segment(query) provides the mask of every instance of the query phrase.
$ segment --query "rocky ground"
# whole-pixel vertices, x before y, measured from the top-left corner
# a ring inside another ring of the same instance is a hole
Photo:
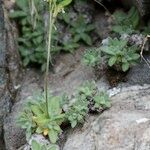
[[[128,80],[124,83],[120,83],[117,87],[111,88],[106,79],[105,75],[98,80],[97,84],[99,88],[107,90],[110,94],[112,103],[112,107],[106,111],[102,114],[95,116],[90,116],[87,121],[82,128],[78,128],[73,131],[68,132],[66,137],[66,141],[62,147],[63,150],[96,150],[102,150],[100,149],[109,150],[150,150],[148,149],[150,139],[148,135],[149,131],[150,115],[149,117],[150,104],[149,99],[150,101],[150,70],[147,65],[142,62],[140,64],[134,67],[129,72],[127,76]],[[49,74],[49,85],[52,92],[56,95],[65,92],[70,94],[83,82],[87,80],[93,80],[95,76],[93,70],[82,65],[80,60],[83,53],[83,48],[77,51],[75,55],[69,54],[60,55],[58,61],[54,67],[54,71]],[[32,69],[28,69],[25,73],[23,82],[20,89],[20,92],[17,97],[18,102],[14,105],[10,114],[5,118],[4,127],[4,137],[7,150],[16,150],[22,145],[26,143],[25,138],[25,134],[23,130],[16,126],[15,122],[20,110],[22,109],[22,105],[27,97],[31,95],[35,92],[39,90],[43,91],[43,75],[39,71]]]
[[[67,130],[63,136],[60,148],[62,150],[136,150],[150,150],[150,97],[150,70],[146,64],[142,61],[128,72],[125,82],[121,82],[115,87],[110,86],[111,74],[108,76],[104,75],[99,78],[96,82],[100,90],[101,89],[105,89],[109,94],[111,98],[112,106],[109,110],[105,111],[101,114],[97,115],[92,115],[87,118],[84,125],[73,130],[71,129]],[[4,31],[0,36],[0,59],[0,150],[16,150],[26,144],[25,136],[25,132],[16,125],[16,119],[27,97],[38,91],[43,91],[44,80],[44,74],[34,68],[28,69],[22,72],[20,68],[20,61],[14,39],[15,39],[14,35],[9,33],[15,33],[14,30],[8,25],[8,21],[4,26],[4,16],[2,12],[0,12],[0,31]],[[86,80],[91,80],[96,79],[93,69],[85,66],[82,64],[81,59],[85,49],[86,48],[82,47],[73,54],[62,54],[56,58],[56,62],[49,74],[49,85],[51,92],[55,95],[61,94],[63,93],[72,94],[77,87]],[[96,16],[95,15],[97,30],[102,32],[98,33],[102,39],[107,37],[109,28],[108,17],[103,13]],[[150,59],[150,55],[146,57]],[[5,143],[5,149],[4,146],[3,140]],[[7,43],[5,39],[5,38],[7,38]],[[0,1],[0,7],[1,5],[1,0]]]

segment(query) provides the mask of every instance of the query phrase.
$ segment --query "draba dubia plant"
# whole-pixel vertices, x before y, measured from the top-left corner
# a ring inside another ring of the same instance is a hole
[[[48,40],[47,44],[48,42],[47,51],[47,62],[46,67],[45,82],[45,95],[47,105],[48,103],[48,77],[49,67],[51,59],[51,45],[52,35],[52,31],[55,26],[54,25],[57,17],[59,13],[62,13],[60,12],[64,13],[64,7],[68,5],[73,1],[71,0],[46,0],[48,4],[49,16],[49,23],[48,36]]]
[[[27,102],[27,107],[24,108],[23,112],[18,119],[18,124],[24,129],[26,129],[26,135],[27,139],[29,139],[33,133],[37,133],[42,134],[45,136],[48,136],[51,142],[52,143],[56,143],[59,135],[62,131],[60,127],[64,119],[65,115],[62,111],[61,107],[60,106],[60,98],[54,96],[54,97],[49,94],[48,93],[48,77],[49,67],[51,59],[51,42],[52,34],[57,16],[60,12],[64,12],[64,7],[70,4],[72,0],[47,0],[49,15],[48,34],[47,32],[48,37],[47,46],[47,60],[46,67],[44,91],[44,96],[41,94],[29,100],[28,104]]]
[[[133,7],[128,11],[130,12],[126,13],[122,11],[115,11],[113,15],[114,19],[115,19],[115,23],[112,27],[112,31],[121,35],[122,34],[126,33],[127,34],[132,34],[137,28],[139,24],[140,18],[138,11],[135,7]]]
[[[58,139],[58,138],[62,131],[61,127],[60,127],[63,122],[65,118],[65,113],[63,113],[61,106],[62,97],[54,96],[53,96],[49,94],[48,100],[48,104],[46,104],[45,97],[44,95],[40,94],[35,94],[37,95],[33,95],[33,97],[29,98],[28,101],[23,109],[23,111],[17,121],[17,124],[21,126],[22,128],[26,130],[26,137],[28,141],[33,133],[42,134],[45,136],[48,136],[51,143],[56,143]]]

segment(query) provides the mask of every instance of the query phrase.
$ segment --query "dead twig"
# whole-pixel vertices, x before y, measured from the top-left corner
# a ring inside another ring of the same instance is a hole
[[[147,35],[144,39],[141,50],[140,55],[141,57],[145,62],[148,66],[150,69],[150,60],[149,60],[145,58],[144,58],[143,54],[144,48],[146,44],[150,37],[150,35]]]

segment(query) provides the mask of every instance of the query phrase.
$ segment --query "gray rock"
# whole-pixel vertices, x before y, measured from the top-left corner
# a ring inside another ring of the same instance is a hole
[[[95,17],[95,21],[96,31],[102,40],[103,39],[104,39],[108,37],[111,30],[112,19],[108,14],[104,12],[102,12],[98,13]]]
[[[86,20],[87,23],[91,23],[93,19],[94,9],[94,3],[91,1],[81,1],[75,0],[74,3],[74,7],[73,5],[74,9],[79,13],[77,14],[82,14]]]
[[[20,111],[21,111],[23,107],[22,108],[22,104],[18,103],[15,105],[16,106],[12,108],[13,112],[5,119],[4,126],[4,137],[6,150],[15,150],[26,143],[25,132],[24,130],[19,127],[16,123],[16,121]]]
[[[52,93],[56,95],[64,93],[71,94],[73,94],[74,90],[85,81],[94,79],[95,77],[94,73],[92,69],[88,67],[83,65],[81,61],[82,56],[83,56],[84,51],[82,48],[78,50],[73,54],[63,54],[56,59],[57,61],[54,67],[55,74],[51,73],[49,75],[49,86]],[[42,85],[44,84],[42,83],[41,83]]]
[[[10,111],[10,110],[18,89],[14,88],[19,84],[19,75],[21,75],[20,68],[21,68],[19,63],[20,61],[19,55],[17,51],[17,48],[15,43],[14,27],[10,27],[10,23],[7,17],[4,16],[8,15],[7,14],[3,8],[2,0],[0,0],[0,139],[3,139],[2,135],[3,121],[6,116]],[[3,144],[0,144],[0,150],[2,145]]]
[[[127,83],[130,84],[134,85],[137,84],[143,85],[144,84],[150,84],[150,69],[148,65],[142,60],[140,60],[139,64],[136,65],[132,67],[129,71],[129,72],[126,77],[127,79]],[[150,60],[150,56],[143,56],[147,59]]]
[[[143,43],[145,39],[145,36],[142,34],[135,34],[129,35],[125,33],[126,34],[122,34],[120,38],[120,39],[125,40],[127,40],[130,45],[134,45],[140,48],[143,46]],[[149,48],[150,46],[148,42],[146,43],[145,43],[143,51],[144,50],[145,51],[149,51]]]
[[[5,69],[6,62],[5,57],[6,59],[6,49],[5,51],[6,46],[4,40],[5,42],[5,38],[4,34],[5,36],[4,23],[4,16],[2,6],[2,1],[0,1],[0,138],[3,138],[1,137],[2,133],[2,130],[3,118],[9,111],[9,99],[10,101],[9,95],[8,97],[6,93],[5,95],[5,91],[7,84],[7,78],[6,67]]]
[[[23,108],[23,104],[27,101],[25,101],[27,97],[32,96],[33,93],[41,90],[38,84],[38,79],[37,74],[33,71],[28,71],[28,75],[24,78],[24,81],[19,94],[17,96],[17,101],[18,101],[12,108],[12,110],[10,114],[5,118],[4,123],[4,135],[6,150],[15,150],[26,143],[25,132],[25,131],[20,128],[16,123],[16,121],[19,115]]]
[[[68,136],[68,138],[64,146],[63,150],[120,150],[150,150],[150,126],[149,128],[150,120],[149,108],[150,92],[150,85],[146,85],[142,86],[134,86],[121,88],[119,93],[111,97],[112,103],[112,107],[99,116],[93,117],[88,118],[88,122],[84,126],[82,129],[76,130]]]

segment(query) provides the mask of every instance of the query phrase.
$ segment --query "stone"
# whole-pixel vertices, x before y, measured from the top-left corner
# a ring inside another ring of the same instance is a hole
[[[5,61],[6,56],[6,52],[5,48],[6,48],[4,43],[5,39],[4,34],[5,36],[4,23],[4,16],[2,6],[2,1],[0,1],[0,135],[2,135],[2,126],[3,118],[9,111],[9,106],[8,101],[10,100],[6,100],[6,96],[7,97],[5,93],[5,89],[7,84],[7,75],[5,67],[6,63],[6,59]]]
[[[107,13],[103,12],[99,12],[95,17],[95,21],[96,31],[102,40],[103,39],[104,39],[108,37],[111,30],[112,20],[112,19]]]
[[[21,74],[21,69],[20,58],[17,47],[16,40],[16,34],[14,34],[18,32],[14,32],[15,28],[16,27],[12,27],[9,20],[7,16],[8,16],[7,12],[4,8],[3,10],[3,1],[0,0],[0,139],[3,139],[2,134],[3,136],[3,123],[4,119],[8,114],[10,111],[13,103],[14,103],[18,88],[15,88],[20,84]],[[2,144],[0,140],[0,149],[1,149]]]
[[[73,133],[69,134],[66,142],[63,149],[64,150],[101,150],[149,150],[150,146],[149,141],[150,143],[150,125],[149,127],[150,119],[149,108],[150,92],[150,85],[146,85],[142,86],[136,86],[124,87],[119,90],[120,92],[111,97],[112,107],[108,110],[98,116],[94,116],[89,117],[87,121],[81,129],[76,129]]]
[[[140,84],[138,85],[150,84],[150,70],[149,66],[145,63],[145,61],[141,59],[140,61],[139,59],[140,62],[134,66],[129,70],[129,72],[126,77],[127,81],[127,84],[133,84],[131,85]],[[146,55],[144,55],[145,58],[149,60],[150,60],[150,56]]]
[[[25,131],[19,127],[16,123],[16,121],[19,115],[23,108],[23,104],[26,102],[26,98],[33,95],[33,93],[40,91],[39,92],[41,91],[40,85],[39,87],[38,83],[39,75],[38,77],[36,71],[31,71],[27,70],[26,74],[27,74],[23,80],[24,81],[20,90],[20,93],[18,93],[16,101],[17,101],[12,108],[12,110],[10,114],[5,118],[4,123],[4,137],[6,150],[14,150],[18,149],[18,148],[26,143]]]
[[[74,6],[73,6],[76,11],[77,11],[80,16],[81,13],[84,17],[87,23],[91,23],[93,21],[94,9],[94,3],[91,1],[81,1],[75,0],[74,2]]]

